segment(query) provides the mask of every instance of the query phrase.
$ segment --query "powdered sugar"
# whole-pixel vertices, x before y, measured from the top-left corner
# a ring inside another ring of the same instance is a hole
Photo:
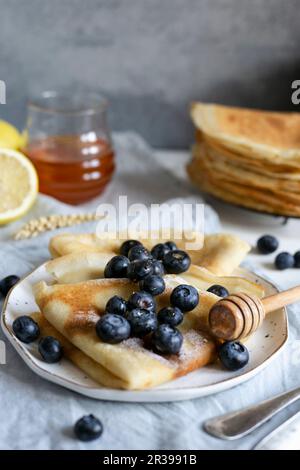
[[[123,346],[127,349],[131,349],[135,351],[137,351],[152,357],[154,359],[169,367],[174,367],[175,365],[171,363],[168,359],[150,350],[145,347],[143,339],[132,337],[122,342],[122,346]]]
[[[142,353],[152,357],[152,358],[169,367],[176,369],[188,367],[190,364],[195,362],[203,356],[203,347],[209,340],[199,332],[193,329],[183,333],[184,339],[182,347],[178,355],[163,356],[154,352],[146,347],[145,346],[143,339],[137,338],[130,338],[122,342],[122,346],[127,349],[131,349]]]

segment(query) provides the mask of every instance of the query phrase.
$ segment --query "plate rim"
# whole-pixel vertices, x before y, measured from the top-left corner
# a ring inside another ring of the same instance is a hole
[[[182,401],[199,397],[203,397],[232,388],[249,380],[264,369],[280,352],[286,346],[289,336],[289,330],[288,317],[286,307],[280,308],[284,313],[284,335],[281,344],[261,364],[245,373],[206,385],[195,385],[187,387],[180,387],[172,389],[159,389],[155,388],[143,390],[126,390],[103,387],[87,387],[75,381],[68,378],[63,378],[59,375],[53,372],[44,369],[33,361],[31,354],[13,334],[7,324],[6,316],[9,300],[14,290],[29,277],[46,265],[47,260],[24,276],[11,288],[4,301],[1,314],[1,327],[4,334],[19,355],[31,370],[44,379],[63,387],[94,399],[124,402],[165,402]],[[239,266],[238,270],[242,273],[248,273],[261,279],[272,287],[277,293],[281,290],[270,280],[255,272]],[[184,397],[180,397],[172,396],[181,392],[187,395]],[[101,391],[102,397],[96,396]],[[158,397],[155,395],[163,395],[163,397]],[[112,393],[116,397],[111,397]],[[151,394],[155,396],[147,396]]]

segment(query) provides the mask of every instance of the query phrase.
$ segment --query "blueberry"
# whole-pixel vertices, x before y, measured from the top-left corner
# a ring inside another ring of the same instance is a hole
[[[6,277],[0,281],[0,292],[5,298],[6,296],[10,290],[20,279],[18,276],[15,275],[11,275]]]
[[[98,438],[102,435],[103,431],[103,426],[100,420],[95,417],[94,415],[90,414],[91,415],[86,415],[79,419],[75,424],[74,428],[74,432],[77,438],[82,441],[86,442],[94,440]]]
[[[125,315],[127,308],[127,302],[121,297],[116,295],[111,298],[108,301],[105,308],[105,313],[121,315]]]
[[[134,246],[129,250],[128,257],[130,261],[141,260],[146,260],[150,258],[151,258],[151,256],[148,250],[142,245],[138,245]]]
[[[277,239],[274,236],[270,235],[265,235],[261,237],[260,237],[257,242],[257,248],[260,253],[265,254],[269,254],[277,250],[279,243]]]
[[[149,293],[154,296],[160,295],[165,289],[165,283],[163,278],[159,276],[154,275],[150,275],[145,278],[139,283],[140,289]]]
[[[166,246],[172,251],[173,251],[177,250],[177,246],[173,241],[169,241],[165,243]]]
[[[39,325],[30,317],[25,315],[19,317],[15,319],[12,325],[12,328],[15,335],[20,341],[28,344],[34,341],[39,337],[40,333]]]
[[[170,251],[171,251],[169,247],[165,244],[161,243],[159,243],[152,248],[151,253],[152,257],[158,260],[163,260],[164,256]]]
[[[104,314],[99,320],[96,324],[96,330],[97,334],[102,341],[107,343],[114,344],[120,343],[122,341],[129,338],[131,330],[129,322],[122,316],[114,314]]]
[[[249,353],[246,347],[241,343],[237,341],[230,341],[222,344],[219,349],[219,358],[224,367],[232,371],[238,370],[244,367],[248,363],[249,359]]]
[[[189,256],[186,252],[179,250],[175,250],[173,251],[169,251],[165,256],[163,260],[163,263],[165,268],[168,273],[173,274],[178,274],[186,271],[190,268],[191,260]]]
[[[51,336],[46,336],[41,339],[38,346],[38,349],[41,355],[45,362],[50,363],[54,363],[59,362],[63,355],[63,349],[59,341],[53,337]]]
[[[151,333],[156,330],[158,322],[157,317],[154,311],[144,310],[146,309],[135,308],[127,313],[126,317],[131,327],[131,331],[133,336],[142,337],[146,336],[147,334]]]
[[[162,261],[158,260],[153,260],[152,266],[153,268],[153,272],[151,272],[155,275],[162,276],[165,274],[165,270]]]
[[[185,312],[193,310],[197,306],[199,302],[199,296],[198,292],[196,288],[189,285],[183,284],[178,286],[173,290],[171,294],[170,301],[172,306],[177,307],[182,311]]]
[[[153,273],[153,264],[151,259],[143,259],[141,260],[137,260],[130,262],[130,263],[127,270],[127,277],[134,282],[139,281],[143,279],[147,276]]]
[[[183,314],[181,310],[179,308],[175,307],[166,307],[161,309],[158,313],[157,317],[159,322],[162,323],[168,324],[172,326],[176,326],[180,324],[183,320]]]
[[[126,278],[127,276],[127,270],[129,263],[129,262],[128,258],[122,255],[117,255],[112,258],[107,264],[105,268],[104,273],[105,278]]]
[[[131,310],[137,308],[149,310],[155,310],[156,306],[156,305],[155,301],[151,294],[147,292],[141,291],[137,292],[134,292],[130,297],[128,301],[128,310]]]
[[[229,294],[228,290],[224,287],[220,285],[216,284],[208,288],[207,291],[212,293],[220,297],[227,297]]]
[[[294,256],[287,252],[282,252],[277,255],[275,259],[275,265],[277,269],[282,270],[283,270],[294,267]]]
[[[120,250],[120,254],[125,256],[128,257],[129,252],[132,247],[137,246],[142,246],[142,243],[136,240],[127,240],[121,245]]]
[[[176,354],[180,351],[183,341],[183,337],[180,331],[173,327],[167,324],[161,324],[153,334],[152,339],[152,344],[156,352],[163,354]]]
[[[297,251],[294,255],[294,267],[299,268],[300,268],[300,251]]]

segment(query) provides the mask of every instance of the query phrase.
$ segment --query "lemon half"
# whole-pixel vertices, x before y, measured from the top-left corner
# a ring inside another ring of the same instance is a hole
[[[27,157],[20,152],[10,149],[0,148],[0,225],[6,224],[15,220],[23,216],[31,207],[35,201],[38,191],[38,177],[35,168]]]

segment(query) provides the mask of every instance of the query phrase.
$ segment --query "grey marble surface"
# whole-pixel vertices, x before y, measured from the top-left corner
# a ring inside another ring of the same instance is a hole
[[[295,0],[179,0],[31,0],[0,0],[0,79],[7,82],[7,105],[0,105],[0,115],[22,127],[24,122],[26,98],[29,92],[44,89],[84,85],[103,92],[111,101],[111,122],[114,130],[134,129],[145,137],[149,143],[157,147],[183,148],[190,144],[193,130],[187,112],[190,101],[196,99],[220,102],[228,104],[278,109],[295,109],[291,103],[291,81],[300,77],[299,56],[299,2]]]

